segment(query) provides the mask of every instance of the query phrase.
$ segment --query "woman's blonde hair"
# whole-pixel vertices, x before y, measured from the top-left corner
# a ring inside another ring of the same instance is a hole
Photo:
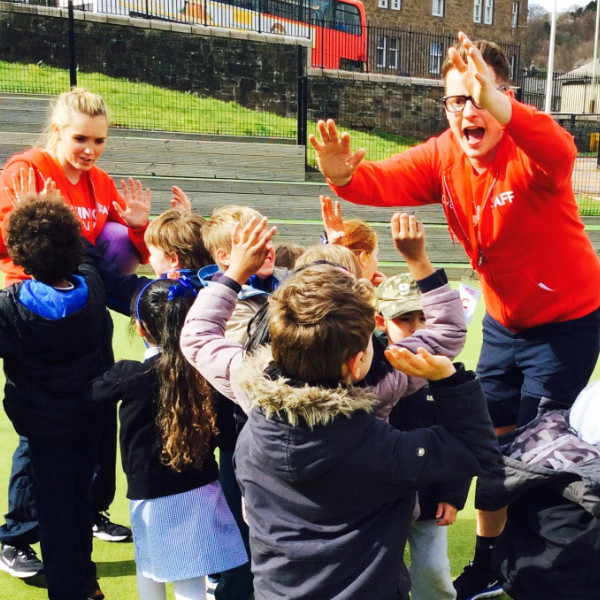
[[[108,119],[108,111],[105,103],[99,95],[95,94],[84,88],[78,87],[74,87],[68,92],[61,94],[52,106],[52,113],[46,128],[42,136],[41,145],[45,146],[46,150],[51,153],[55,151],[59,140],[59,136],[56,127],[60,130],[71,124],[73,117],[73,113],[80,113],[91,117],[104,116]]]

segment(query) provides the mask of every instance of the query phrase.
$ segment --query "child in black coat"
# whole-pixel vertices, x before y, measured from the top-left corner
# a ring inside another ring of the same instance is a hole
[[[6,378],[4,407],[17,432],[28,438],[35,500],[40,527],[40,539],[50,600],[100,600],[104,598],[96,580],[96,568],[92,560],[92,510],[91,487],[94,470],[99,417],[98,410],[86,397],[85,391],[90,381],[104,370],[103,335],[105,296],[103,284],[95,268],[84,262],[85,250],[76,216],[60,197],[46,196],[24,201],[11,212],[6,226],[5,241],[10,258],[34,278],[0,291],[0,355],[3,359]]]

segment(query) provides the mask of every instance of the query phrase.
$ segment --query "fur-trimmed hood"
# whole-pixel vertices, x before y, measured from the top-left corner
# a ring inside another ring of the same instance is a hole
[[[233,378],[233,382],[248,398],[250,403],[249,420],[241,435],[251,437],[250,450],[258,459],[264,471],[277,473],[278,477],[292,481],[311,481],[344,459],[352,448],[363,439],[363,435],[375,419],[373,409],[377,402],[376,396],[367,389],[352,386],[331,388],[298,384],[282,376],[276,376],[270,368],[272,357],[270,347],[262,347],[256,354],[249,356]]]
[[[372,412],[378,401],[374,394],[363,388],[339,385],[335,388],[295,384],[285,377],[279,374],[272,378],[265,372],[273,360],[270,346],[263,346],[254,354],[247,357],[243,365],[232,378],[234,385],[243,390],[250,400],[250,409],[260,406],[268,419],[276,415],[293,426],[297,426],[302,421],[311,428],[320,425],[327,425],[336,417],[340,415],[348,417],[357,410]]]

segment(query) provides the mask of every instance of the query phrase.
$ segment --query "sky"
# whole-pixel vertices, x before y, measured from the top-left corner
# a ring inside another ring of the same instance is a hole
[[[585,1],[575,0],[557,0],[557,12],[563,12],[572,7],[573,6],[586,6],[589,2],[589,0]],[[529,0],[529,5],[538,4],[542,6],[550,12],[553,8],[554,4],[554,0]]]

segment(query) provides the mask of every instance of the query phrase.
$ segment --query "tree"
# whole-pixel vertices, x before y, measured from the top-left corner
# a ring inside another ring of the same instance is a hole
[[[597,2],[591,0],[585,8],[574,6],[558,15],[555,54],[555,69],[560,70],[571,70],[576,62],[592,58],[595,27],[596,9]],[[547,64],[550,32],[550,15],[544,8],[536,4],[532,4],[530,8],[523,61],[525,65],[535,64],[537,68],[544,68]]]
[[[547,10],[542,6],[538,4],[530,4],[528,10],[528,19],[529,21],[541,18],[549,14]]]

